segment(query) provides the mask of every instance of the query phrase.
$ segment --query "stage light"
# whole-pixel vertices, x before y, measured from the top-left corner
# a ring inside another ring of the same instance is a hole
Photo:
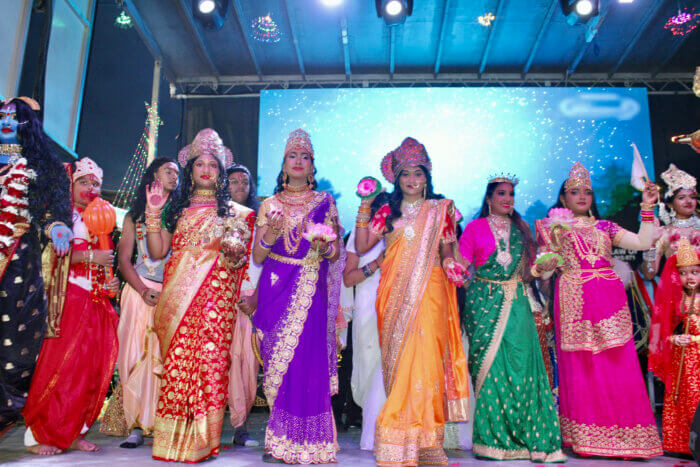
[[[229,10],[229,0],[192,0],[192,12],[194,17],[201,22],[204,27],[208,29],[212,29],[216,30],[221,28],[227,18]]]
[[[413,5],[413,0],[375,0],[375,5],[377,13],[377,16],[383,18],[385,22],[388,26],[393,26],[401,24],[405,22],[407,16],[412,15]]]
[[[576,13],[580,16],[586,16],[590,14],[593,10],[593,3],[589,0],[581,0],[575,3],[575,9]]]
[[[633,0],[618,0],[619,3],[632,3],[635,1]]]
[[[344,0],[321,0],[321,2],[325,5],[330,7],[334,7],[339,5],[344,2],[342,1]]]
[[[600,0],[560,0],[560,4],[567,21],[570,25],[579,24],[585,24],[592,18],[599,15],[600,11]]]
[[[198,4],[198,8],[201,13],[205,14],[209,14],[213,12],[216,7],[214,0],[199,0]]]
[[[384,11],[389,15],[394,16],[399,14],[404,9],[404,5],[398,0],[391,0],[386,3],[384,7]]]

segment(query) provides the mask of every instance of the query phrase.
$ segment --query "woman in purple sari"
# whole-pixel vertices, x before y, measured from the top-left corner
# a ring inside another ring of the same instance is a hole
[[[265,374],[263,387],[270,409],[270,416],[266,432],[264,461],[306,464],[335,462],[338,446],[331,406],[331,394],[337,392],[337,378],[335,324],[343,264],[338,260],[340,251],[337,238],[331,241],[315,240],[311,242],[302,236],[310,225],[319,224],[330,226],[337,236],[339,226],[337,210],[333,197],[326,192],[315,192],[313,148],[308,134],[299,128],[291,133],[286,145],[283,165],[274,195],[261,204],[253,255],[254,262],[264,265],[258,285],[258,304],[253,320],[261,340],[260,349]]]

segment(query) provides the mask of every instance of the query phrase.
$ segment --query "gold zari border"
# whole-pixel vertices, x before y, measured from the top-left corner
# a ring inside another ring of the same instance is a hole
[[[291,298],[287,316],[285,317],[265,371],[265,377],[263,383],[263,387],[269,406],[273,406],[283,379],[294,356],[295,350],[299,342],[299,337],[303,330],[316,288],[319,277],[319,263],[315,261],[306,261],[300,272],[295,285],[295,291]]]
[[[192,463],[198,462],[219,453],[220,440],[224,414],[224,408],[207,413],[204,417],[194,419],[178,417],[179,418],[157,416],[154,426],[154,435],[152,456],[154,459]]]
[[[474,454],[497,460],[512,460],[527,459],[536,462],[561,462],[566,461],[567,457],[559,450],[549,453],[535,451],[531,452],[526,449],[509,450],[474,444],[472,450]]]
[[[424,465],[447,465],[448,459],[442,446],[444,439],[444,426],[439,426],[432,430],[424,431],[420,428],[413,428],[401,429],[378,426],[375,435],[375,445],[374,452],[377,465]]]
[[[572,446],[576,453],[599,456],[610,456],[617,457],[621,456],[646,458],[663,455],[661,443],[657,428],[654,424],[646,426],[638,425],[627,427],[621,427],[617,425],[603,426],[592,424],[578,423],[561,415],[560,420],[563,444]]]
[[[275,436],[269,428],[266,429],[265,442],[266,450],[275,458],[283,460],[288,464],[318,464],[333,463],[337,462],[336,455],[340,448],[337,441],[330,443],[308,443],[300,444],[288,439],[284,436]]]

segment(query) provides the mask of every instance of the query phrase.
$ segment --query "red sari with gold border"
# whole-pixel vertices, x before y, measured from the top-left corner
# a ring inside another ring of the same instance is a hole
[[[172,256],[165,268],[163,290],[155,312],[155,328],[163,352],[164,370],[154,429],[153,458],[166,461],[198,462],[218,453],[228,388],[229,354],[235,319],[235,305],[246,268],[232,269],[220,253],[220,244],[226,230],[246,231],[248,252],[255,218],[253,211],[235,204],[236,214],[233,218],[218,218],[216,204],[185,208],[179,220],[172,241]]]

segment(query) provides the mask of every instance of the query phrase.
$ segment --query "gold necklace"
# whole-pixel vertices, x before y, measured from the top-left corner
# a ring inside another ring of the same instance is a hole
[[[190,205],[196,205],[216,203],[216,199],[215,197],[216,191],[213,189],[196,189],[193,193],[190,198]]]
[[[511,220],[494,214],[489,214],[487,218],[495,240],[497,251],[496,260],[505,270],[512,262],[512,256],[510,252],[510,242]]]
[[[407,240],[412,240],[415,235],[414,222],[422,206],[425,199],[421,198],[411,203],[402,200],[400,209],[402,213],[402,217],[405,222],[404,235]]]
[[[585,259],[590,265],[594,265],[601,257],[602,240],[601,242],[602,233],[595,228],[596,219],[591,217],[586,217],[584,218],[579,218],[571,233],[572,243],[577,252],[580,257]],[[591,241],[594,245],[592,248],[588,245],[582,234],[575,230],[586,232],[585,231],[589,230],[592,236]]]
[[[286,189],[274,196],[281,205],[281,209],[284,213],[282,234],[286,252],[291,255],[296,253],[301,243],[302,236],[305,231],[308,220],[308,215],[315,206],[314,200],[316,193],[310,190],[307,185],[306,189],[295,192],[291,192]]]

